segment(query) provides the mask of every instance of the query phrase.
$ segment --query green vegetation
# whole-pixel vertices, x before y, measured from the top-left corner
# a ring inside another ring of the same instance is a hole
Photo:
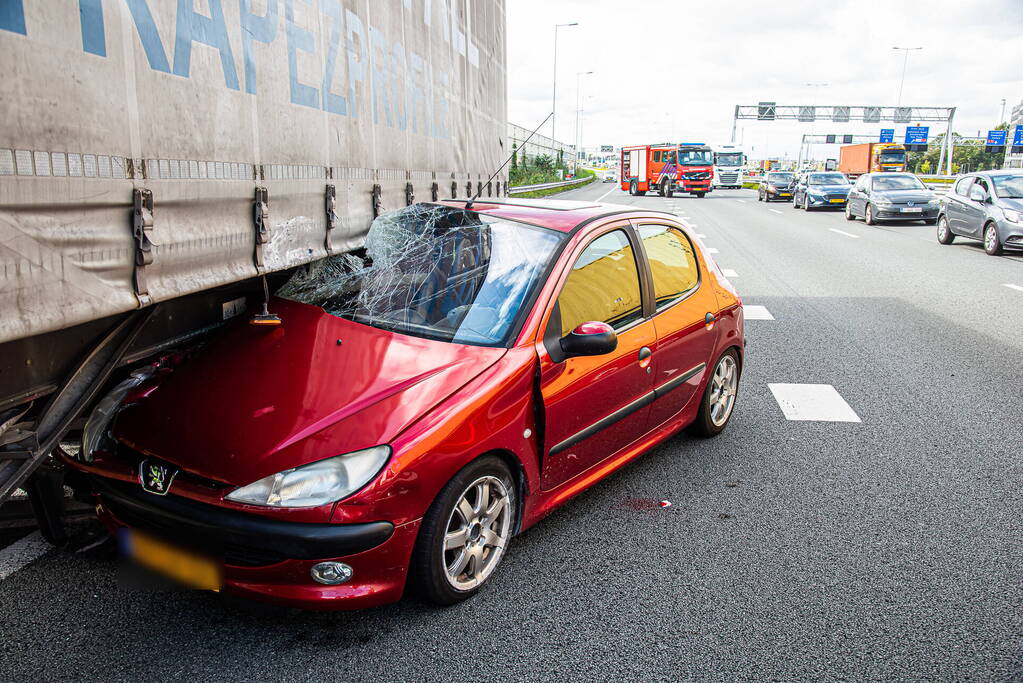
[[[509,174],[509,183],[511,187],[557,182],[561,179],[558,174],[558,169],[567,174],[568,169],[562,160],[560,150],[557,161],[549,155],[543,155],[530,159],[524,158],[524,153],[517,151],[512,158],[511,168]]]
[[[1001,168],[1004,160],[1004,153],[993,153],[987,150],[983,140],[961,140],[958,134],[954,134],[954,148],[952,162],[952,174]],[[927,152],[911,152],[908,156],[908,169],[921,174],[939,174],[945,172],[945,168],[938,169],[938,165],[944,134],[938,134],[930,144]],[[1007,130],[1009,125],[1002,122],[996,129]]]
[[[592,170],[579,168],[578,170],[577,177],[578,182],[568,186],[550,188],[512,195],[515,198],[541,198],[573,189],[577,189],[595,181],[597,176]],[[556,182],[557,178],[556,179],[545,182]],[[522,183],[525,184],[540,184],[538,183]]]

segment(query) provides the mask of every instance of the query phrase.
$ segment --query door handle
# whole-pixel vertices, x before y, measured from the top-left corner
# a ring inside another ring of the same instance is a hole
[[[644,346],[639,350],[638,357],[640,361],[644,360],[648,358],[652,355],[652,350],[648,347]]]
[[[705,316],[705,324],[712,324],[715,320],[716,318],[714,314],[710,312],[707,312]]]

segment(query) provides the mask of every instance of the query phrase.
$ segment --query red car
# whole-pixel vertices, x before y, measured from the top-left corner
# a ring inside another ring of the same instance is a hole
[[[353,610],[399,600],[408,585],[430,602],[448,605],[472,595],[492,577],[513,537],[568,500],[687,425],[705,437],[725,428],[733,409],[745,349],[741,299],[689,231],[670,214],[582,202],[478,202],[471,210],[454,201],[413,206],[380,217],[370,229],[364,257],[344,253],[297,270],[269,302],[281,325],[235,324],[201,348],[135,373],[101,401],[87,424],[81,454],[67,461],[96,500],[99,517],[120,538],[126,554],[196,586],[307,608]]]

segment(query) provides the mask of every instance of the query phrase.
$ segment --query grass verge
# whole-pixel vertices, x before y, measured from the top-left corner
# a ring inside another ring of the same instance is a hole
[[[580,168],[578,182],[571,185],[534,191],[525,193],[510,195],[514,198],[540,198],[545,197],[586,186],[596,180],[596,174],[592,170]]]

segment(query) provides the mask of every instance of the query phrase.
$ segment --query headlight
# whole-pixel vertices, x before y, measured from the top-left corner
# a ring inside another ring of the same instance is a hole
[[[1003,214],[1006,220],[1014,223],[1018,223],[1023,222],[1023,213],[1013,210],[1007,209],[1003,209]]]
[[[941,202],[940,198],[935,198],[928,201],[928,205],[935,206],[939,205]]]
[[[879,198],[875,200],[874,199],[874,203],[880,206],[892,206],[893,202],[887,199],[883,198]]]
[[[776,186],[772,184],[768,184],[767,189],[773,192],[778,190]]]
[[[226,496],[227,500],[256,505],[285,508],[312,507],[337,501],[359,490],[377,475],[390,458],[391,449],[387,444],[315,462],[266,477],[236,490]]]
[[[94,452],[100,448],[107,436],[109,427],[115,416],[123,406],[122,402],[129,392],[153,376],[156,371],[156,367],[146,367],[135,371],[126,379],[117,385],[102,399],[97,403],[90,415],[84,427],[80,457],[85,462],[92,462]]]

